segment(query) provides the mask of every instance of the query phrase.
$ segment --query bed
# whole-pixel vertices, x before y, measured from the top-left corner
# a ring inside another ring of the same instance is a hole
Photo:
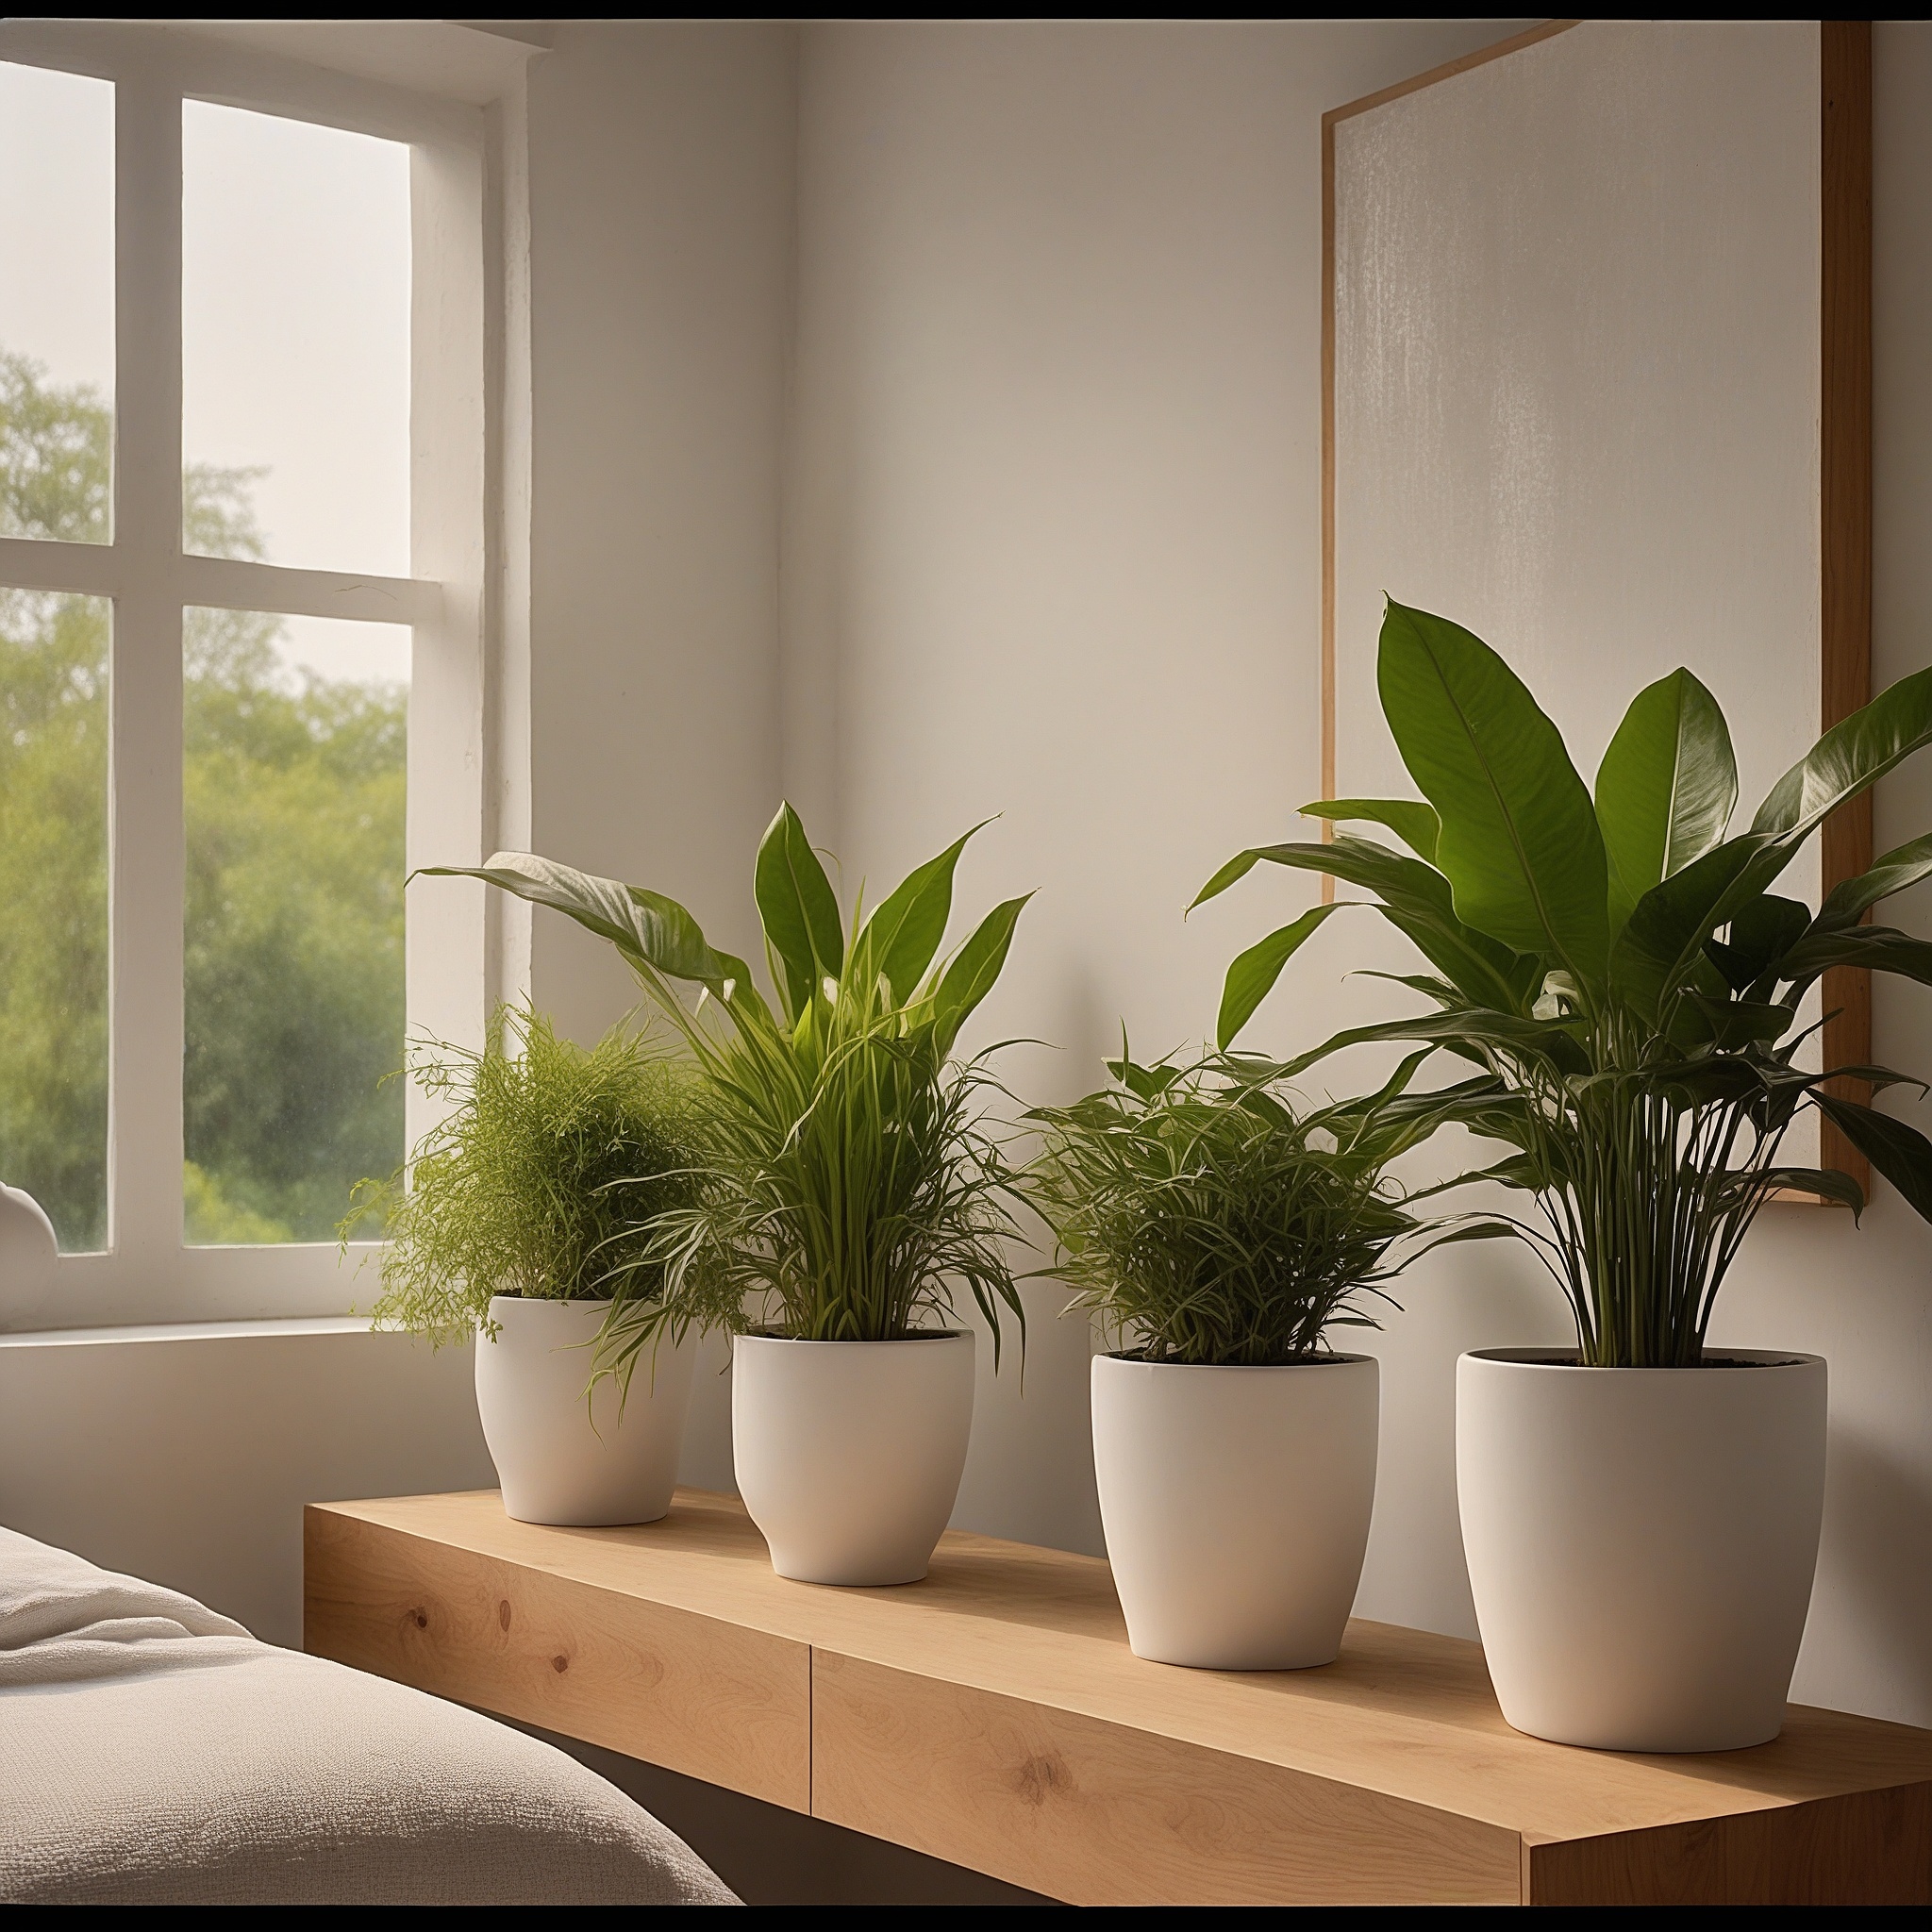
[[[0,1900],[35,1903],[724,1904],[734,1897],[681,1840],[604,1780],[552,1747],[467,1709],[325,1660],[272,1647],[189,1597],[98,1568],[71,1554],[0,1528]]]

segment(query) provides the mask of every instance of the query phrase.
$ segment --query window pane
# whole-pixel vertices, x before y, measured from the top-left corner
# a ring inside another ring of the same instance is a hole
[[[231,108],[188,101],[183,109],[183,433],[189,503],[183,538],[191,552],[255,557],[288,565],[408,575],[410,250],[408,147],[401,143]],[[198,522],[195,504],[223,504],[246,490],[259,513],[244,542],[228,521]]]
[[[0,1180],[30,1192],[49,1213],[63,1251],[97,1249],[106,1245],[108,1035],[107,799],[108,606],[105,600],[0,590]]]
[[[113,376],[114,142],[112,85],[93,78],[0,61],[0,535],[104,543],[109,540],[111,433]]]
[[[410,632],[382,625],[195,609],[185,618],[186,1000],[184,1226],[191,1245],[329,1241],[358,1178],[391,1176],[404,1158],[403,1083],[378,1084],[401,1063],[405,1026],[404,933],[406,720]]]

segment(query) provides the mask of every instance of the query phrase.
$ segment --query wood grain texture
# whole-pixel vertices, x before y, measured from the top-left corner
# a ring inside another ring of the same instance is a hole
[[[1828,729],[1870,700],[1873,579],[1873,173],[1872,32],[1870,21],[1821,22],[1822,383],[1821,388],[1821,721]],[[1825,1065],[1868,1065],[1871,1059],[1871,974],[1862,969],[1830,968],[1823,979]],[[1873,859],[1873,799],[1869,791],[1827,819],[1821,832],[1824,890],[1866,871]],[[1869,1164],[1834,1125],[1823,1124],[1823,1160],[1870,1186]],[[1870,1098],[1867,1084],[1843,1080],[1832,1089],[1854,1100]]]
[[[810,1809],[809,1652],[797,1642],[426,1538],[400,1534],[313,1507],[305,1513],[305,1650],[423,1690],[602,1745],[802,1812]]]
[[[510,1523],[493,1492],[317,1506],[309,1510],[308,1647],[324,1655],[818,1814],[1058,1896],[1100,1897],[1117,1880],[1141,1897],[1220,1896],[1211,1887],[1270,1888],[1275,1899],[1409,1895],[1400,1844],[1426,1845],[1441,1896],[1516,1896],[1541,1870],[1545,1886],[1610,1884],[1638,1856],[1605,1841],[1666,1835],[1645,1855],[1714,1885],[1708,1863],[1734,1840],[1698,1832],[1713,1821],[1758,1818],[1775,1883],[1804,1889],[1831,1800],[1932,1784],[1932,1732],[1794,1706],[1774,1744],[1714,1757],[1637,1757],[1566,1749],[1523,1736],[1503,1723],[1477,1644],[1373,1623],[1352,1623],[1338,1663],[1312,1672],[1230,1674],[1163,1667],[1133,1657],[1105,1561],[949,1532],[924,1582],[894,1589],[833,1591],[781,1579],[736,1499],[683,1491],[661,1523],[618,1529],[562,1529]],[[1326,1854],[1296,1838],[1320,1828],[1375,1875],[1359,1893]],[[1206,1869],[1235,1841],[1250,1847],[1222,1879]],[[1104,1854],[1074,1853],[1080,1819],[1106,1840]]]
[[[1079,1905],[1208,1905],[1520,1902],[1519,1836],[1496,1825],[1040,1705],[816,1651],[814,1655],[814,1814]]]
[[[1919,1785],[1814,1801],[1772,1813],[1758,1812],[1634,1833],[1525,1847],[1525,1903],[1557,1905],[1909,1905],[1932,1900],[1932,1785]]]

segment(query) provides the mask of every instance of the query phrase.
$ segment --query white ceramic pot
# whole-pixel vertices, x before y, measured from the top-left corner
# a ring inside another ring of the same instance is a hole
[[[1516,1728],[1557,1742],[1638,1752],[1719,1751],[1763,1743],[1778,1734],[1810,1599],[1821,1525],[1825,1461],[1826,1365],[1820,1357],[1727,1350],[1725,1358],[1744,1366],[1652,1370],[1579,1368],[1551,1350],[1498,1350],[1462,1356],[1457,1369],[1457,1466],[1461,1525],[1477,1620],[1503,1715]]]
[[[1091,1404],[1096,1478],[1108,1551],[1135,1655],[1164,1663],[1231,1670],[1300,1669],[1333,1662],[1357,1592],[1366,1548],[1375,1484],[1379,1413],[1379,1364],[1370,1357],[1341,1356],[1312,1363],[1268,1367],[1189,1366],[1101,1356],[1091,1363]]]
[[[479,1333],[475,1345],[476,1393],[483,1432],[500,1480],[506,1514],[518,1521],[577,1526],[646,1523],[665,1515],[675,1488],[696,1351],[695,1338],[641,1357],[625,1400],[611,1378],[599,1381],[592,1403],[585,1400],[594,1363],[591,1344],[608,1310],[607,1302],[497,1296],[491,1303],[491,1318],[500,1328],[495,1341]]]
[[[946,1332],[898,1341],[829,1343],[748,1334],[735,1338],[732,1375],[733,1448],[738,1486],[748,1512],[766,1540],[778,1574],[806,1582],[851,1586],[894,1585],[922,1579],[956,1502],[969,1441],[974,1391],[974,1342],[971,1332]]]

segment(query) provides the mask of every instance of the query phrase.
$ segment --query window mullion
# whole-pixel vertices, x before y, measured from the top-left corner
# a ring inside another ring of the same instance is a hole
[[[127,74],[117,86],[116,160],[117,395],[114,538],[122,591],[115,609],[111,682],[110,1015],[109,1201],[113,1248],[157,1285],[178,1272],[182,1216],[183,877],[181,609],[177,583],[181,516],[181,107],[175,86]]]

